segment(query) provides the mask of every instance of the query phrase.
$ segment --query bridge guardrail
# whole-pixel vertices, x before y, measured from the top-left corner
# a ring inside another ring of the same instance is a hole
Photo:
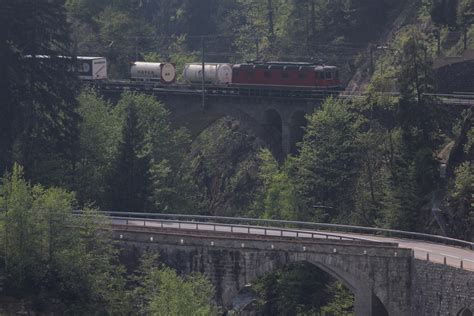
[[[201,221],[187,221],[167,219],[146,218],[111,216],[111,219],[115,221],[124,221],[125,226],[157,228],[158,227],[163,229],[170,228],[174,225],[179,229],[191,231],[224,232],[249,234],[261,236],[301,238],[305,238],[315,240],[326,240],[351,241],[369,244],[385,246],[387,245],[391,246],[397,243],[382,242],[370,240],[362,237],[344,236],[338,234],[310,231],[273,227],[230,224]],[[115,225],[121,225],[121,223],[115,223]],[[228,230],[222,230],[222,228],[228,228]]]
[[[428,241],[467,248],[474,250],[474,242],[466,241],[453,238],[436,235],[398,230],[370,227],[364,227],[360,226],[309,222],[251,218],[239,217],[208,216],[204,215],[169,214],[153,213],[124,212],[99,212],[102,214],[112,216],[118,216],[127,218],[134,217],[149,219],[154,219],[184,220],[190,222],[195,221],[204,223],[237,224],[247,226],[252,225],[258,227],[266,226],[267,227],[303,228],[308,229],[329,230],[344,233],[362,233],[374,235],[382,235],[390,237],[401,237],[409,239]],[[81,213],[82,211],[76,209],[75,213]]]

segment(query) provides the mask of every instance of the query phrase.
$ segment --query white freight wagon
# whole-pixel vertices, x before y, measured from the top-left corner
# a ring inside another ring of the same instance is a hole
[[[232,65],[225,63],[205,63],[204,68],[204,82],[207,84],[230,84],[232,81]],[[195,84],[202,83],[202,63],[190,63],[185,65],[183,76],[185,80],[189,83]]]
[[[80,79],[89,80],[98,80],[107,79],[107,65],[106,58],[102,57],[91,57],[77,56],[77,67],[78,75]]]
[[[175,82],[176,70],[174,65],[170,63],[139,62],[132,62],[130,70],[132,80],[145,81],[156,81],[161,82],[167,84]]]

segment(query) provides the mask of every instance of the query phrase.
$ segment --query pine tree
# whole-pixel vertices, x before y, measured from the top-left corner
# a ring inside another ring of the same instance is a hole
[[[75,61],[72,57],[69,35],[70,31],[62,1],[32,0],[19,1],[5,0],[0,3],[0,22],[2,31],[0,37],[0,115],[0,145],[2,149],[0,153],[0,169],[10,168],[13,160],[21,161],[28,176],[39,180],[43,175],[44,164],[57,158],[70,161],[74,158],[78,132],[77,127],[79,119],[75,110],[77,105],[76,99],[77,77],[72,70]],[[47,167],[57,170],[62,167],[50,163]]]
[[[129,212],[143,212],[147,207],[150,194],[150,156],[144,153],[143,148],[145,144],[144,139],[145,136],[139,126],[139,116],[137,107],[135,103],[128,103],[124,110],[124,124],[122,132],[122,139],[119,145],[118,154],[109,183],[111,190],[109,208],[112,211]]]
[[[301,147],[301,151],[296,163],[297,169],[295,183],[307,210],[315,216],[314,220],[324,221],[329,220],[342,220],[343,216],[347,220],[354,207],[354,190],[357,179],[357,170],[359,162],[358,141],[358,116],[350,110],[348,104],[329,98],[323,105],[322,109],[315,112],[308,119],[308,126]],[[314,206],[321,206],[322,213],[314,210]]]
[[[433,109],[432,105],[436,103],[435,99],[431,98],[428,94],[433,92],[434,88],[433,83],[433,76],[431,66],[432,61],[423,35],[414,30],[402,45],[402,66],[399,74],[400,94],[399,111],[397,120],[402,132],[403,152],[402,151],[403,158],[409,164],[414,163],[415,173],[415,179],[421,190],[422,194],[428,193],[432,188],[438,169],[434,156],[435,136],[437,128],[437,118]]]

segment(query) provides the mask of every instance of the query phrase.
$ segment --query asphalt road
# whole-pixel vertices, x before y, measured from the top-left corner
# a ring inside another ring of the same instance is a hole
[[[233,225],[217,224],[205,223],[207,224],[188,222],[165,222],[154,220],[132,219],[121,219],[113,218],[113,224],[120,225],[126,225],[134,227],[161,228],[181,230],[199,230],[201,233],[207,231],[254,235],[262,236],[263,235],[272,236],[308,238],[334,239],[338,240],[342,238],[348,240],[354,239],[378,242],[398,243],[400,248],[412,249],[416,259],[427,260],[427,255],[429,256],[429,260],[436,263],[443,263],[446,259],[446,264],[451,266],[460,268],[462,261],[463,269],[467,270],[474,271],[474,251],[468,249],[429,242],[409,239],[383,237],[370,235],[312,230],[306,230],[262,227]]]

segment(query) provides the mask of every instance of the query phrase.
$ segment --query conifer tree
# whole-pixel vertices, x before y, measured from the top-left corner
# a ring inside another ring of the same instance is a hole
[[[300,154],[297,160],[297,178],[294,182],[298,185],[297,190],[300,194],[307,211],[314,214],[314,220],[324,221],[331,220],[338,220],[350,213],[354,207],[353,203],[354,191],[359,160],[358,143],[358,118],[356,114],[350,111],[348,105],[335,99],[328,99],[323,105],[322,109],[315,112],[309,117],[307,131],[302,143]],[[315,209],[316,206],[323,206],[319,209]]]
[[[69,36],[70,32],[63,5],[65,1],[29,0],[22,1],[7,0],[0,2],[0,22],[2,31],[0,37],[0,114],[0,168],[10,168],[13,160],[21,161],[28,176],[38,179],[44,177],[43,170],[50,169],[62,169],[51,161],[61,159],[70,161],[74,158],[77,139],[77,126],[79,119],[75,111],[77,103],[75,99],[77,83],[76,74],[71,70],[74,63],[72,56]]]
[[[138,110],[135,103],[128,103],[124,110],[124,125],[122,131],[122,139],[119,145],[118,154],[109,184],[111,190],[109,207],[111,211],[134,212],[140,212],[145,210],[148,204],[148,200],[150,195],[150,177],[149,173],[150,165],[150,156],[143,153],[144,139],[144,135],[139,126]]]

